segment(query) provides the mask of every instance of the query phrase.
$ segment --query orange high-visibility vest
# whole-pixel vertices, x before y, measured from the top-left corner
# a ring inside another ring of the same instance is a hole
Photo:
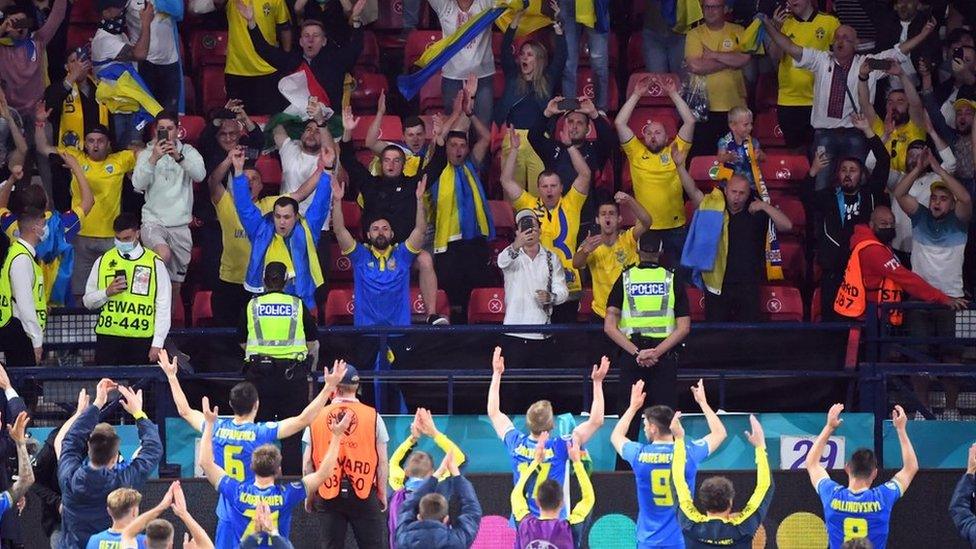
[[[331,427],[340,421],[347,412],[353,414],[353,418],[341,443],[337,463],[330,475],[318,489],[319,496],[327,500],[336,498],[339,494],[342,476],[349,479],[351,486],[359,499],[367,499],[376,481],[376,472],[378,461],[376,449],[376,432],[377,414],[374,408],[358,402],[351,401],[332,403],[324,408],[310,426],[311,432],[311,450],[313,465],[317,470],[327,452],[333,437]]]
[[[894,303],[902,301],[902,289],[896,282],[888,278],[883,278],[880,288],[865,288],[861,270],[859,252],[866,247],[872,245],[883,245],[879,240],[864,240],[856,245],[852,251],[848,264],[845,270],[844,278],[838,291],[834,304],[834,309],[838,314],[851,318],[859,318],[864,314],[867,303],[867,291],[878,291],[878,303]],[[899,309],[891,309],[888,314],[890,324],[894,326],[901,326],[903,319],[903,312]]]

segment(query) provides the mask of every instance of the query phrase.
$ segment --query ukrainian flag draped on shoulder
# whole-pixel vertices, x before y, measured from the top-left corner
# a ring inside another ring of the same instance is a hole
[[[449,211],[452,207],[456,212],[460,233],[460,239],[467,240],[482,237],[490,240],[495,238],[495,230],[491,216],[488,210],[488,202],[477,174],[477,167],[468,159],[462,167],[456,167],[448,162],[432,189],[431,194],[435,203],[434,212]],[[449,242],[459,236],[453,233],[451,223],[437,214],[434,238],[434,252],[438,253],[446,250]]]
[[[703,19],[703,13],[699,0],[661,0],[661,12],[662,16],[675,33],[685,34],[697,23]]]
[[[742,52],[757,55],[764,55],[764,41],[766,32],[762,21],[756,16],[746,28],[740,38],[740,47]]]
[[[111,113],[136,114],[136,128],[140,130],[150,123],[163,108],[154,97],[145,83],[131,63],[112,61],[102,65],[96,69],[96,75],[99,80],[96,90],[96,100],[100,103],[106,105]]]
[[[728,214],[726,210],[725,198],[721,189],[715,188],[705,196],[694,213],[681,258],[681,265],[692,269],[694,284],[715,294],[721,294],[726,265],[728,246]]]
[[[456,32],[437,41],[427,47],[423,54],[414,64],[422,69],[409,75],[402,75],[397,78],[397,85],[403,96],[409,100],[414,98],[426,82],[435,74],[457,53],[469,44],[472,40],[485,31],[512,5],[519,4],[523,6],[527,6],[527,0],[498,0],[496,6],[483,11],[460,26]]]

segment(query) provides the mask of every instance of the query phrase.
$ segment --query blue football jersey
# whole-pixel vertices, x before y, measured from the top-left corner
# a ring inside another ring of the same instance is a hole
[[[223,519],[228,526],[227,535],[215,546],[221,549],[236,549],[244,538],[254,533],[254,514],[257,504],[264,503],[269,506],[273,523],[282,537],[288,538],[293,509],[306,498],[305,485],[300,481],[285,484],[277,483],[265,488],[258,488],[253,482],[243,483],[226,476],[221,479],[217,489],[228,505],[229,515]]]
[[[536,480],[530,479],[526,484],[526,497],[531,515],[539,516],[539,508],[535,499],[536,487],[543,481],[547,479],[555,480],[564,487],[564,504],[560,514],[560,518],[568,518],[569,501],[567,484],[569,469],[567,465],[569,461],[568,451],[566,445],[568,439],[556,438],[551,438],[546,442],[545,458],[536,476]],[[534,459],[536,440],[512,427],[504,436],[504,442],[511,458],[513,470],[513,482],[517,483],[522,473],[527,470]]]
[[[635,477],[639,507],[637,526],[637,545],[639,549],[667,547],[684,548],[684,539],[677,518],[677,501],[672,487],[671,476],[671,463],[673,458],[674,442],[657,442],[646,444],[627,442],[622,449],[622,458],[632,466]],[[685,478],[690,489],[694,491],[697,467],[709,454],[708,444],[703,438],[695,441],[686,441],[687,462],[685,472]]]
[[[120,532],[113,531],[109,529],[96,534],[89,538],[86,549],[120,549],[122,536]],[[136,537],[137,547],[140,549],[145,549],[145,535],[141,534]]]
[[[902,488],[894,479],[882,485],[858,492],[854,492],[829,478],[824,478],[818,483],[817,490],[822,502],[829,540],[830,549],[839,549],[846,540],[867,537],[875,549],[885,549],[890,523],[890,515],[895,503],[902,496]]]

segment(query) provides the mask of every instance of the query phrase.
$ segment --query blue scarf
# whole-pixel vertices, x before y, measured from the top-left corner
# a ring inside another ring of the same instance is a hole
[[[36,247],[37,258],[44,264],[49,264],[59,261],[57,274],[51,285],[51,291],[48,299],[50,303],[68,306],[73,306],[72,294],[70,290],[70,280],[74,265],[74,254],[73,245],[67,241],[62,221],[61,212],[53,211],[47,222],[49,236]]]
[[[449,164],[444,169],[454,169],[454,197],[458,212],[458,217],[462,239],[467,240],[482,237],[490,240],[495,238],[495,230],[486,197],[475,165],[468,158],[463,166],[457,168]],[[479,226],[477,207],[475,199],[476,191],[487,223],[486,231]],[[440,176],[432,187],[431,195],[435,201],[435,212],[436,210],[436,202],[439,192]],[[447,242],[438,242],[439,235],[443,240],[444,233],[435,230],[435,250],[439,247],[446,247]],[[470,174],[470,182],[465,174]]]

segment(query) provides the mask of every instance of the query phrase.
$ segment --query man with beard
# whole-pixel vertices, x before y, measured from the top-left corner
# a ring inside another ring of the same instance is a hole
[[[813,191],[819,173],[827,168],[831,160],[824,152],[818,152],[802,188],[813,196],[807,201],[813,206],[817,231],[817,258],[822,271],[820,286],[823,320],[837,320],[833,310],[833,303],[842,279],[850,252],[849,243],[855,225],[867,222],[875,206],[886,205],[885,186],[888,179],[890,157],[884,145],[863,115],[854,115],[851,120],[865,135],[869,148],[875,154],[876,162],[874,170],[869,174],[863,163],[856,157],[847,157],[838,162],[831,186],[818,191]]]
[[[392,243],[403,243],[415,226],[417,201],[416,194],[421,174],[405,175],[407,156],[402,147],[394,144],[387,144],[380,153],[381,174],[376,177],[358,161],[352,142],[352,132],[360,122],[360,118],[352,116],[351,109],[347,108],[343,113],[343,133],[340,149],[340,162],[347,172],[351,186],[359,190],[362,201],[364,218],[370,220],[384,219],[392,230]],[[447,323],[447,319],[436,314],[437,278],[431,254],[422,248],[424,242],[421,241],[414,264],[418,270],[421,295],[428,312],[427,320],[429,324],[441,325]]]
[[[900,79],[903,88],[890,90],[886,100],[886,113],[884,119],[880,118],[872,106],[868,86],[870,72],[879,72],[867,63],[861,65],[859,72],[858,95],[861,112],[868,120],[876,134],[884,135],[885,146],[890,152],[891,169],[898,171],[907,171],[906,165],[907,149],[910,142],[926,139],[925,122],[925,113],[921,101],[911,77],[905,74],[899,64],[891,61],[886,73]]]
[[[917,274],[904,267],[889,246],[895,235],[894,216],[888,206],[877,206],[872,213],[868,224],[859,224],[854,227],[850,242],[851,255],[833,307],[835,311],[845,317],[855,319],[862,318],[869,304],[900,302],[903,291],[922,301],[941,304],[956,310],[963,310],[968,304],[965,299],[950,297],[927,282]],[[886,321],[895,326],[902,325],[901,310],[889,310]]]
[[[628,160],[635,197],[652,218],[651,231],[660,232],[664,247],[665,264],[678,265],[687,231],[684,227],[686,221],[682,188],[676,164],[671,155],[672,146],[680,151],[687,151],[691,146],[696,119],[690,108],[678,92],[676,84],[670,80],[656,82],[665,90],[677,109],[683,123],[673,141],[669,141],[664,125],[654,120],[643,128],[641,141],[637,139],[627,124],[640,98],[646,94],[654,81],[649,77],[638,82],[630,96],[621,108],[615,120],[615,124],[621,146]]]
[[[913,169],[894,188],[892,195],[911,220],[913,233],[912,248],[912,271],[951,298],[961,299],[964,295],[962,274],[968,227],[972,217],[972,200],[969,192],[924,151]],[[915,337],[955,337],[955,316],[954,311],[919,309],[909,311],[909,331]],[[938,179],[930,184],[930,195],[927,208],[910,194],[909,190],[915,181],[930,165]],[[941,380],[946,392],[946,401],[943,420],[960,420],[957,404],[959,385],[950,378]],[[921,349],[948,362],[957,362],[963,350],[955,345],[940,345]],[[914,376],[913,384],[922,404],[928,407],[930,377]]]
[[[346,185],[333,181],[332,188],[333,229],[342,254],[349,257],[353,271],[355,308],[354,313],[354,326],[409,326],[411,313],[410,292],[410,279],[411,265],[422,249],[427,228],[424,200],[426,181],[426,176],[417,185],[414,195],[416,207],[414,228],[400,244],[395,241],[396,234],[389,219],[381,217],[366,220],[366,243],[358,243],[345,226],[341,203]],[[352,364],[368,370],[376,361],[377,353],[388,349],[381,349],[379,336],[362,336],[355,348]],[[409,348],[403,336],[395,337],[391,335],[387,340],[398,367],[407,360]]]

